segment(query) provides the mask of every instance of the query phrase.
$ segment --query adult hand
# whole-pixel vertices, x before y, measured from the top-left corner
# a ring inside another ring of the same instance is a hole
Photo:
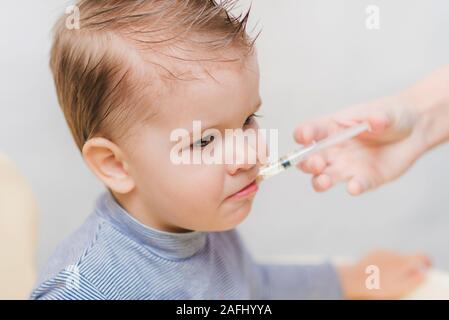
[[[312,175],[312,183],[315,190],[319,192],[327,190],[339,182],[346,182],[349,194],[358,195],[368,190],[373,189],[396,178],[406,171],[423,152],[426,144],[425,135],[419,131],[417,110],[398,97],[390,97],[377,101],[352,107],[328,116],[304,123],[298,126],[294,134],[295,140],[301,144],[308,144],[315,140],[320,140],[333,133],[361,122],[368,122],[372,131],[362,133],[356,138],[327,149],[299,163],[298,167],[304,172]]]
[[[423,153],[440,144],[449,140],[449,64],[433,72],[433,73],[416,84],[394,96],[368,103],[348,108],[334,114],[299,125],[295,131],[294,136],[297,142],[301,144],[308,144],[315,140],[319,140],[343,128],[362,122],[368,122],[372,131],[363,133],[356,138],[325,150],[299,163],[298,167],[304,172],[312,174],[312,183],[316,191],[324,191],[330,188],[338,182],[346,182],[349,194],[358,195],[368,190],[373,189],[398,177],[408,169]]]

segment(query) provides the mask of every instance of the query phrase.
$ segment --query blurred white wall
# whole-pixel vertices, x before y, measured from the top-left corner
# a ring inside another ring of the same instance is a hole
[[[357,103],[392,93],[414,82],[435,68],[449,62],[449,2],[444,0],[258,0],[253,2],[252,25],[258,21],[263,30],[257,44],[261,69],[261,94],[264,101],[262,125],[280,129],[280,152],[296,147],[292,138],[293,129],[301,121]],[[449,169],[449,144],[427,154],[402,178],[376,191],[357,198],[349,197],[342,186],[323,194],[314,194],[307,176],[293,170],[267,182],[257,196],[253,212],[240,228],[248,245],[257,257],[281,254],[314,254],[357,255],[377,246],[409,251],[420,250],[430,253],[439,267],[449,268]],[[103,189],[84,164],[73,142],[58,106],[48,65],[51,26],[71,1],[52,0],[40,1],[25,0],[18,2],[2,2],[0,26],[1,69],[0,78],[0,151],[13,158],[28,178],[38,198],[41,212],[37,263],[42,266],[58,242],[79,226],[92,209],[94,200]],[[380,10],[380,30],[368,30],[365,26],[367,5],[377,5]],[[244,0],[241,5],[246,6],[250,1]]]

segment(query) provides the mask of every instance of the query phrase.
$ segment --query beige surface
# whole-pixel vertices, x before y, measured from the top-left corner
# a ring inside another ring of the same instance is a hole
[[[35,199],[28,185],[16,166],[8,159],[3,155],[0,154],[0,299],[20,299],[27,298],[29,294],[35,278],[34,254],[36,241],[36,231],[37,207]]]
[[[403,299],[410,300],[427,300],[431,299],[438,300],[449,300],[449,273],[437,270],[431,270],[428,275],[427,280],[421,285],[413,292]]]

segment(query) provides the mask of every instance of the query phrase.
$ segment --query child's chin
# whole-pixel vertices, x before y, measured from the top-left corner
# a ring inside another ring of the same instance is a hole
[[[225,217],[226,230],[229,230],[234,228],[242,222],[248,216],[251,211],[252,207],[252,199],[251,201],[247,201],[239,207],[232,211],[227,213]]]

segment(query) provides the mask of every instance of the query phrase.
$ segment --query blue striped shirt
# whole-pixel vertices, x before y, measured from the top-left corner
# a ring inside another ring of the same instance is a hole
[[[317,265],[272,265],[255,263],[245,248],[236,230],[220,232],[204,232],[170,233],[154,229],[140,223],[115,201],[114,197],[107,191],[99,197],[93,212],[79,229],[59,245],[44,269],[36,286],[31,294],[31,299],[333,299],[342,297],[341,287],[334,267],[328,263]]]

